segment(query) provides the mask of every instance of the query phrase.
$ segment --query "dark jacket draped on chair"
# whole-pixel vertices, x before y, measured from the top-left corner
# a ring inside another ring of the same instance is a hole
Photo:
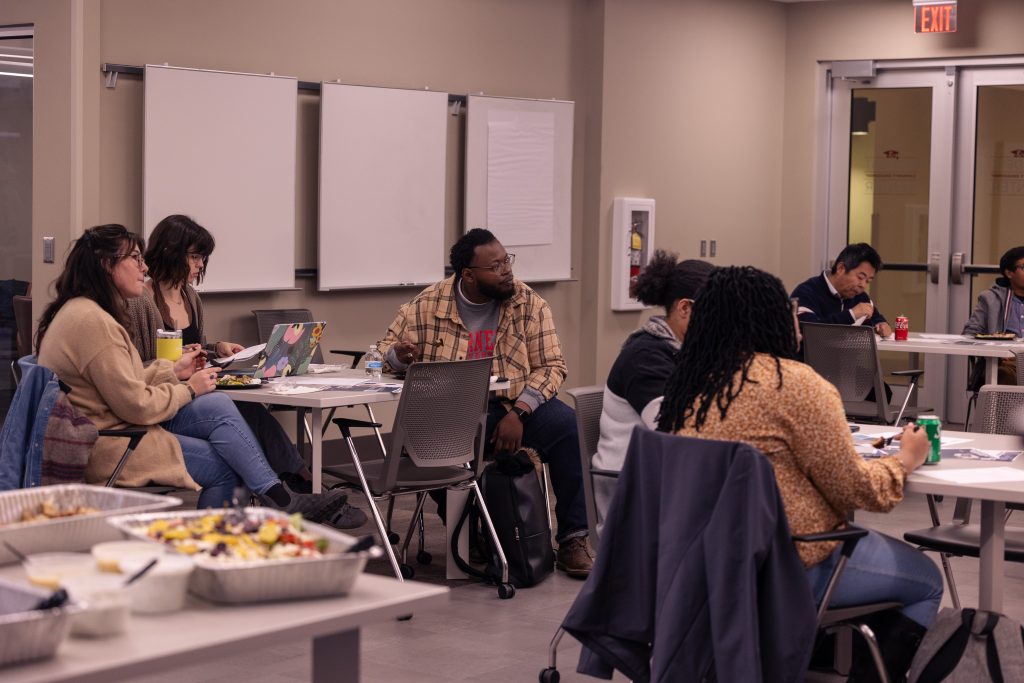
[[[565,629],[584,644],[579,672],[610,679],[613,667],[634,681],[702,681],[713,668],[718,681],[802,681],[815,637],[815,606],[803,566],[797,557],[770,462],[757,450],[747,445],[667,435],[639,427],[635,428],[592,572],[562,624]]]

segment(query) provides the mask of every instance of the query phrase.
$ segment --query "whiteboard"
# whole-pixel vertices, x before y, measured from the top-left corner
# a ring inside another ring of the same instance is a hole
[[[171,214],[187,214],[212,233],[217,245],[201,288],[203,292],[268,290],[294,288],[297,80],[292,78],[146,65],[144,83],[144,228],[147,236],[161,219]]]
[[[574,103],[565,101],[469,96],[467,107],[465,230],[487,226],[509,252],[516,254],[515,273],[519,279],[536,282],[572,279],[571,224]]]
[[[429,284],[444,278],[444,223],[445,177],[448,95],[441,92],[324,83],[321,90],[320,183],[318,271],[320,290]]]

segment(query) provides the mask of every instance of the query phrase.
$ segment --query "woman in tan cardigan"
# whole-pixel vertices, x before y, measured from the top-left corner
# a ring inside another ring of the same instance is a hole
[[[39,364],[49,368],[72,389],[68,398],[101,429],[143,424],[149,430],[123,472],[120,483],[131,487],[155,483],[202,489],[199,507],[219,507],[231,500],[234,488],[242,482],[268,505],[291,512],[301,512],[314,522],[334,514],[346,501],[344,494],[314,495],[296,493],[278,480],[248,427],[227,396],[213,392],[217,370],[194,370],[197,351],[185,353],[176,364],[160,359],[145,368],[125,327],[127,320],[126,300],[141,296],[147,270],[142,258],[142,239],[119,225],[105,225],[87,229],[73,245],[56,285],[56,298],[41,316],[36,341]],[[99,438],[87,469],[87,480],[94,483],[107,479],[119,455],[113,439]]]
[[[238,343],[227,341],[207,342],[202,301],[193,285],[202,282],[216,244],[210,232],[186,215],[170,215],[161,220],[150,235],[144,257],[150,279],[146,283],[141,296],[128,300],[128,330],[145,365],[156,359],[156,338],[158,329],[181,330],[183,346],[202,349],[219,357],[229,356],[244,348]],[[296,491],[311,493],[311,473],[280,424],[263,405],[256,403],[242,403],[235,406],[255,434],[273,470]],[[357,509],[351,509],[350,520],[336,520],[335,526],[346,528],[360,526],[367,518]]]
[[[899,453],[869,461],[863,460],[855,450],[837,388],[796,359],[799,340],[792,307],[781,280],[751,267],[726,267],[712,272],[695,302],[689,326],[672,375],[667,381],[658,430],[707,439],[741,441],[759,448],[771,462],[791,530],[795,534],[809,534],[841,528],[855,509],[888,512],[902,499],[906,476],[923,463],[929,445],[924,431],[909,426],[903,431]],[[911,652],[935,617],[942,595],[942,576],[929,557],[902,542],[871,530],[856,547],[830,603],[832,607],[890,601],[901,602],[902,622],[882,650]],[[836,543],[796,544],[814,594],[819,601],[838,556]]]

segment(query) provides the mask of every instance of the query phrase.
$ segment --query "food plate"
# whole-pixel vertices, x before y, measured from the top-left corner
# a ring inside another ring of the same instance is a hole
[[[1016,335],[1011,332],[1006,332],[1002,333],[978,333],[974,334],[974,338],[980,340],[988,340],[1011,341],[1016,340]]]
[[[215,383],[217,389],[237,390],[252,389],[257,389],[262,387],[263,383],[261,379],[246,375],[225,375],[217,379]]]
[[[321,557],[305,557],[265,560],[223,560],[200,553],[192,556],[195,561],[195,570],[190,578],[189,589],[193,594],[212,602],[236,604],[348,594],[368,559],[382,556],[382,550],[377,547],[354,553],[345,552],[358,539],[327,527],[304,522],[303,528],[317,538],[327,542]],[[155,521],[196,520],[209,515],[210,511],[196,510],[116,516],[108,519],[108,523],[131,537],[161,543],[148,535],[147,530]],[[267,508],[244,508],[243,513],[249,518],[261,521],[271,519],[287,521],[289,515]]]
[[[89,550],[95,543],[121,539],[121,535],[104,521],[107,516],[129,513],[148,512],[180,506],[183,502],[176,497],[82,484],[62,484],[0,492],[0,541],[6,541],[23,553],[28,554],[59,550],[68,552]],[[47,500],[63,508],[78,506],[97,509],[89,514],[53,518],[42,521],[20,522],[25,509],[37,509]],[[0,542],[0,565],[16,562],[17,558]]]

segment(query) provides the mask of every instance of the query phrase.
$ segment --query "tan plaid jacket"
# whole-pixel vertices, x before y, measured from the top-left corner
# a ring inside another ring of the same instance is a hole
[[[510,389],[496,394],[514,401],[528,385],[549,400],[555,396],[567,373],[565,364],[549,306],[537,293],[519,280],[515,280],[515,293],[500,308],[492,373],[509,379]],[[419,343],[424,361],[464,360],[468,351],[469,332],[460,319],[454,297],[454,275],[425,289],[410,302],[403,305],[378,346],[385,358],[391,346],[400,341]]]

